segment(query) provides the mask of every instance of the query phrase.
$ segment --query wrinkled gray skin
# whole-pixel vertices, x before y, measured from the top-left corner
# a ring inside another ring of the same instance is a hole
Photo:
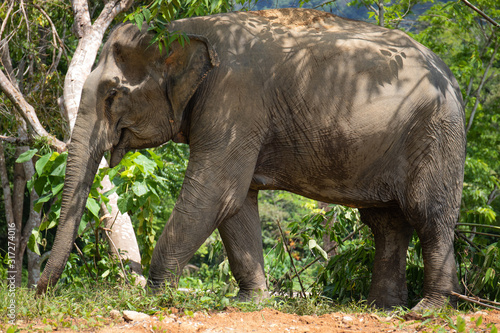
[[[242,12],[179,20],[171,24],[170,31],[182,31],[190,36],[190,44],[183,48],[174,43],[168,53],[161,54],[156,46],[148,47],[151,36],[131,25],[123,25],[114,31],[105,45],[98,65],[86,81],[69,152],[60,223],[51,256],[38,285],[39,294],[57,282],[68,258],[94,175],[105,151],[111,150],[111,164],[116,165],[128,150],[156,146],[173,139],[189,143],[191,155],[183,186],[172,214],[154,250],[148,283],[152,288],[167,283],[175,286],[183,267],[212,232],[218,228],[228,254],[232,271],[239,284],[241,298],[266,295],[261,233],[257,204],[257,191],[269,189],[287,190],[317,200],[359,208],[363,222],[370,226],[375,236],[376,253],[369,301],[381,307],[406,305],[405,258],[409,240],[415,229],[421,241],[425,267],[424,298],[415,309],[442,306],[458,288],[453,249],[453,231],[459,212],[465,154],[464,109],[458,85],[447,66],[433,53],[401,32],[338,17],[319,11],[294,9],[257,12]]]

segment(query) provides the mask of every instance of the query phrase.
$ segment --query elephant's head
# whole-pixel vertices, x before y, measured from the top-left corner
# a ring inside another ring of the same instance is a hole
[[[151,45],[152,35],[146,32],[146,27],[140,32],[134,24],[122,25],[112,33],[104,47],[98,64],[87,79],[84,86],[78,115],[73,132],[69,149],[60,220],[50,258],[38,283],[38,294],[45,292],[49,284],[54,285],[60,277],[69,256],[79,225],[94,176],[105,152],[111,150],[111,166],[117,165],[128,150],[157,146],[170,140],[179,134],[183,120],[183,114],[190,100],[207,75],[218,64],[217,55],[205,38],[197,36],[189,36],[189,42],[183,47],[176,42],[170,45],[168,54],[160,51],[157,45]]]

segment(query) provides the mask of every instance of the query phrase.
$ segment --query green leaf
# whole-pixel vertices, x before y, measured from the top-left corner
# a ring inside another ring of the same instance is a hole
[[[489,267],[486,272],[485,277],[485,282],[487,282],[491,280],[495,276],[495,272],[493,268],[491,267]]]
[[[66,163],[60,163],[50,174],[51,176],[55,176],[62,177],[65,175]]]
[[[325,260],[328,260],[328,256],[325,250],[323,250],[323,248],[317,244],[317,243],[314,239],[310,239],[308,243],[308,245],[311,250],[316,249],[321,255]]]
[[[45,166],[50,159],[52,155],[53,154],[44,154],[36,163],[35,168],[38,175],[42,175],[44,170]]]
[[[62,182],[54,186],[53,184],[52,189],[52,194],[55,196],[60,193],[63,188],[64,184],[64,182]]]
[[[88,198],[86,205],[86,207],[94,216],[98,218],[99,217],[100,207],[96,200],[92,198]]]
[[[78,231],[78,235],[82,235],[82,234],[86,228],[88,223],[88,216],[86,215],[84,215],[79,225]]]
[[[151,13],[149,9],[148,8],[144,8],[143,11],[144,17],[147,23],[149,23],[151,17]]]
[[[137,13],[139,14],[135,15],[135,19],[134,17],[137,27],[138,25],[139,30],[142,30],[142,26],[144,19],[144,17],[142,13]]]
[[[457,328],[457,332],[465,332],[466,324],[466,323],[465,319],[459,316],[458,315],[456,325]]]
[[[9,327],[6,331],[6,333],[14,333],[19,332],[19,328],[18,330],[17,325],[13,325]],[[19,161],[18,163],[20,163]]]
[[[138,196],[140,197],[148,193],[149,191],[148,187],[145,183],[135,181],[132,187],[133,192]]]
[[[40,232],[36,229],[38,228],[35,228],[33,229],[27,244],[28,248],[29,249],[39,255],[41,255],[38,247],[38,243],[41,243],[41,237]]]
[[[45,229],[50,229],[56,226],[56,221],[52,220],[46,220],[40,225],[39,230],[40,231],[47,230]]]
[[[131,211],[134,207],[134,200],[133,196],[129,193],[126,194],[121,196],[120,196],[117,202],[118,209],[119,209],[122,214]]]
[[[23,163],[31,160],[33,157],[38,151],[38,149],[32,149],[23,153],[16,159],[16,163]]]
[[[136,165],[138,165],[141,171],[142,172],[146,174],[150,174],[154,173],[155,170],[157,165],[156,163],[145,156],[141,154],[136,157],[134,161]]]
[[[36,177],[33,183],[34,188],[37,194],[40,196],[42,195],[44,191],[43,191],[48,180],[48,178],[44,176],[38,178],[37,179]]]
[[[51,193],[50,193],[41,197],[37,200],[34,201],[34,207],[35,211],[40,212],[41,209],[43,205],[43,203],[47,202],[53,197]]]

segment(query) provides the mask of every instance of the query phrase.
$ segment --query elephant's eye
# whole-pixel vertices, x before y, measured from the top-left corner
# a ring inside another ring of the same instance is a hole
[[[117,91],[114,89],[108,93],[108,97],[105,100],[105,112],[108,119],[111,119],[111,107],[113,103],[114,99],[114,98],[117,94]]]

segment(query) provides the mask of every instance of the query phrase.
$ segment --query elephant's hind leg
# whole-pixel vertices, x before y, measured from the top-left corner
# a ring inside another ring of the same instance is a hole
[[[246,199],[243,205],[237,214],[226,220],[218,227],[220,233],[227,253],[232,273],[239,285],[240,289],[238,297],[241,301],[258,300],[268,297],[267,287],[264,270],[264,264],[262,242],[262,235],[257,202],[258,191],[250,190]]]
[[[414,230],[407,222],[401,210],[397,207],[391,207],[389,208],[376,208],[360,209],[361,217],[362,221],[370,227],[374,235],[375,241],[375,255],[370,292],[368,299],[369,304],[373,304],[378,307],[385,308],[390,308],[396,306],[406,306],[408,296],[405,271],[406,267],[406,255],[409,242]]]
[[[437,197],[432,197],[427,200],[433,204],[424,205],[421,200],[416,206],[421,208],[418,210],[414,208],[413,213],[409,218],[410,223],[414,226],[420,240],[424,265],[424,275],[423,298],[413,309],[417,311],[429,308],[438,308],[443,306],[448,303],[455,307],[457,300],[451,293],[453,291],[458,292],[458,281],[454,253],[454,229],[458,214],[458,207],[452,207],[455,205],[442,204]]]

